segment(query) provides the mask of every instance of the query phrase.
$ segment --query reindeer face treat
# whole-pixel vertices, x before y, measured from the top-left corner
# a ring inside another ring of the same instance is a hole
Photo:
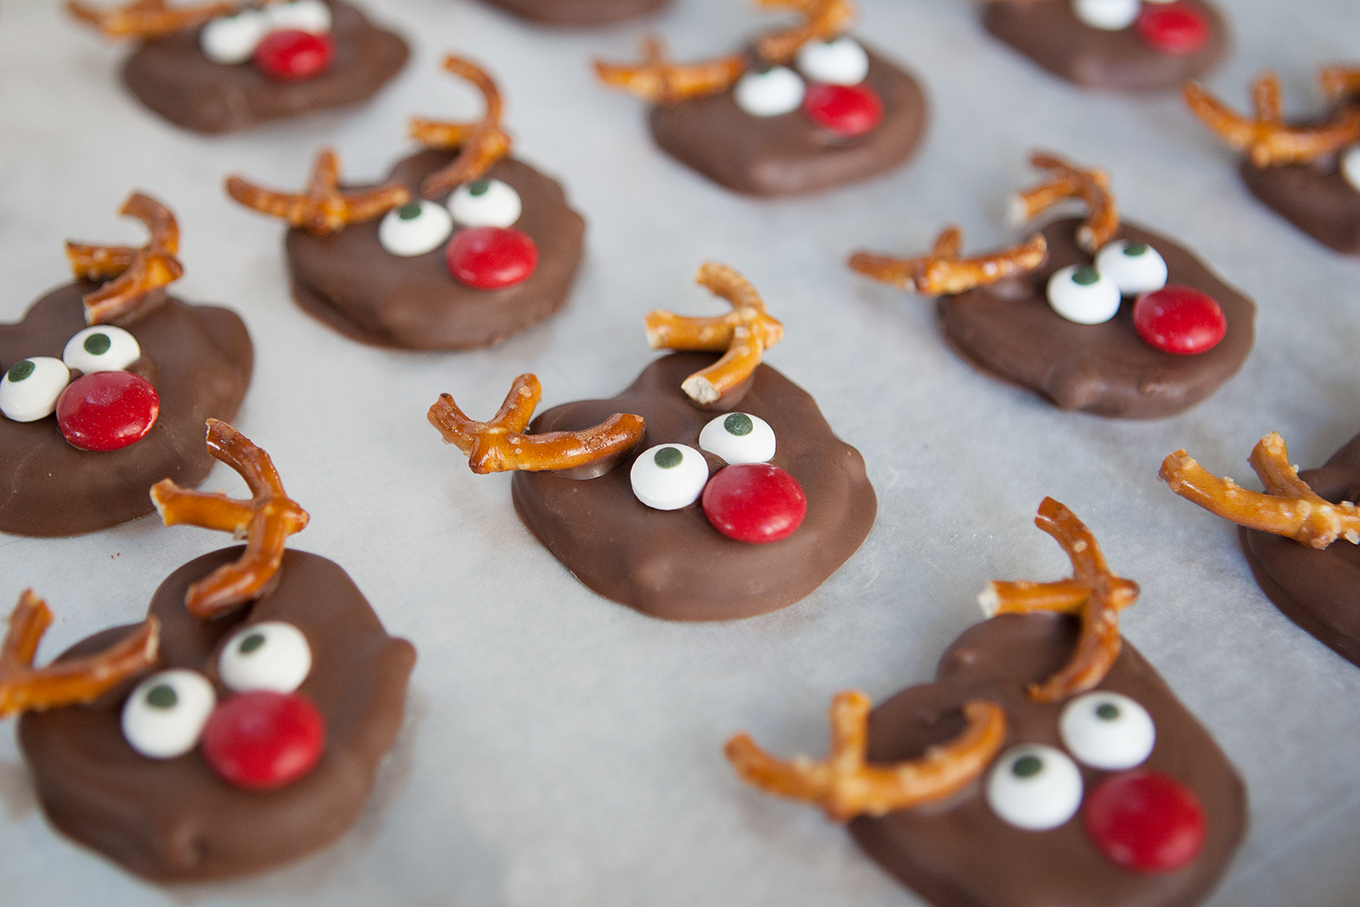
[[[1335,103],[1326,121],[1294,125],[1284,123],[1280,85],[1276,74],[1266,71],[1253,82],[1254,117],[1241,116],[1197,84],[1188,83],[1182,92],[1191,110],[1224,142],[1243,154],[1239,172],[1246,186],[1258,199],[1318,241],[1339,252],[1360,256],[1360,67],[1328,67],[1320,72],[1320,84]]]
[[[1154,91],[1171,89],[1215,66],[1227,48],[1227,25],[1218,11],[1205,0],[984,0],[982,18],[986,30],[1051,73],[1083,87],[1127,91]]]
[[[1052,174],[1051,180],[1016,197],[1015,212],[1025,221],[1068,197],[1079,197],[1091,210],[1087,220],[1059,219],[1014,248],[973,259],[960,259],[961,234],[955,227],[943,231],[930,254],[908,260],[860,252],[849,259],[852,268],[873,278],[937,298],[941,325],[948,341],[970,362],[989,373],[1040,393],[1060,407],[1104,416],[1143,419],[1173,415],[1205,399],[1238,370],[1253,344],[1254,304],[1215,275],[1188,250],[1147,229],[1120,222],[1107,177],[1099,170],[1081,170],[1048,154],[1035,154],[1030,162]]]
[[[41,673],[52,672],[91,687],[81,696],[58,701],[10,702],[9,711],[28,709],[18,729],[44,809],[58,829],[141,875],[157,881],[203,880],[252,873],[296,858],[330,843],[353,824],[369,794],[376,767],[400,728],[407,681],[416,656],[409,642],[388,636],[367,601],[340,567],[320,556],[284,549],[286,537],[306,526],[307,514],[286,495],[269,457],[228,425],[212,420],[207,441],[213,455],[242,473],[254,496],[250,502],[187,491],[166,480],[151,493],[167,524],[186,522],[245,535],[248,544],[199,557],[173,572],[155,593],[143,631],[107,630],[79,643]],[[22,600],[0,660],[29,665],[43,625],[32,629]],[[87,664],[110,646],[123,663],[142,653],[142,660],[93,689],[98,672]]]
[[[1245,788],[1227,758],[1142,656],[1121,640],[1117,612],[1137,600],[1138,585],[1110,573],[1090,531],[1065,506],[1046,498],[1035,522],[1061,544],[1073,563],[1074,577],[1049,583],[993,582],[980,599],[992,617],[961,635],[942,656],[935,683],[907,688],[871,712],[862,692],[839,693],[831,710],[832,752],[824,762],[776,760],[742,734],[729,741],[726,752],[740,776],[766,792],[813,802],[848,827],[862,848],[896,878],[938,907],[1043,907],[1055,904],[1098,904],[1104,907],[1180,907],[1196,903],[1213,888],[1242,838],[1246,824]]]
[[[107,528],[152,512],[145,488],[162,477],[193,485],[207,475],[213,461],[198,443],[205,417],[235,415],[250,381],[254,351],[241,318],[226,309],[187,304],[167,294],[165,287],[184,271],[175,256],[180,232],[170,211],[146,195],[133,194],[121,211],[146,223],[152,237],[146,246],[135,248],[67,243],[77,281],[53,290],[32,304],[18,324],[0,324],[0,470],[7,477],[0,498],[0,531],[33,536],[66,536]]]
[[[466,60],[448,56],[444,67],[474,83],[486,98],[487,112],[481,123],[465,124],[413,120],[411,133],[428,148],[397,163],[387,184],[343,189],[338,186],[338,161],[329,149],[319,154],[310,186],[300,195],[263,190],[236,176],[227,180],[227,192],[240,203],[286,220],[291,226],[285,241],[295,300],[306,312],[354,340],[386,347],[457,350],[491,345],[545,320],[563,305],[582,257],[584,219],[568,206],[560,184],[508,155],[512,141],[500,127],[501,99],[495,84],[485,72]]]
[[[1290,462],[1283,438],[1273,432],[1257,444],[1248,459],[1266,489],[1264,494],[1242,489],[1230,479],[1219,479],[1206,471],[1182,449],[1166,457],[1159,473],[1175,493],[1239,525],[1240,542],[1254,576],[1263,591],[1287,617],[1348,660],[1360,666],[1360,603],[1356,603],[1360,580],[1360,516],[1354,502],[1360,499],[1360,435],[1350,441],[1319,468],[1300,473]]]
[[[372,25],[358,10],[338,0],[215,0],[169,8],[164,0],[135,0],[120,7],[98,8],[79,0],[67,0],[68,12],[113,39],[132,38],[142,42],[123,65],[123,83],[145,106],[179,126],[202,133],[222,133],[246,128],[256,123],[325,108],[351,105],[367,100],[403,67],[409,52],[401,37]]]
[[[866,178],[904,162],[918,145],[926,123],[926,101],[920,86],[909,76],[843,33],[854,13],[849,0],[758,0],[761,5],[791,9],[806,17],[804,25],[765,35],[744,52],[697,64],[678,65],[667,60],[659,40],[644,41],[643,61],[635,66],[595,62],[596,75],[608,85],[631,92],[653,103],[649,120],[654,141],[672,157],[727,188],[745,194],[771,196],[806,193]]]
[[[580,581],[604,596],[654,616],[677,620],[718,620],[753,616],[790,605],[815,589],[856,550],[872,526],[877,504],[858,451],[836,438],[810,396],[760,360],[762,351],[782,338],[782,325],[769,316],[752,287],[731,268],[711,263],[700,268],[698,282],[731,302],[735,311],[719,318],[685,318],[658,310],[647,317],[650,344],[684,351],[657,360],[616,398],[570,403],[552,408],[529,423],[540,393],[534,376],[521,376],[495,419],[485,423],[470,421],[446,393],[430,410],[429,419],[447,440],[466,452],[473,472],[513,470],[512,495],[517,513],[529,529]]]

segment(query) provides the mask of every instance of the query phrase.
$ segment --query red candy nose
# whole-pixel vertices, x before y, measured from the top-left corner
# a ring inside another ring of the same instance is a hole
[[[309,78],[325,71],[330,67],[334,54],[334,44],[329,34],[320,34],[299,30],[288,29],[271,32],[261,40],[254,51],[253,62],[257,69],[271,78],[281,81],[291,81]]]
[[[851,86],[816,83],[809,85],[803,101],[803,108],[808,117],[816,124],[846,137],[860,136],[873,128],[882,120],[883,105],[876,91],[865,82]]]
[[[496,289],[515,285],[527,279],[535,271],[538,255],[536,245],[531,237],[521,231],[511,228],[483,226],[465,229],[456,233],[446,248],[446,262],[452,276],[464,284],[481,289]]]
[[[59,428],[68,442],[79,449],[93,451],[113,451],[127,446],[143,438],[156,422],[159,411],[159,398],[154,386],[139,376],[128,372],[112,371],[86,374],[67,386],[58,399],[56,413]]]
[[[1167,285],[1161,289],[1144,294],[1135,302],[1132,313],[1135,330],[1147,344],[1164,352],[1181,355],[1193,355],[1206,352],[1218,344],[1226,334],[1227,323],[1221,308],[1213,298],[1200,291],[1180,285]]]
[[[1085,800],[1084,817],[1088,833],[1095,844],[1108,858],[1124,868],[1146,872],[1171,872],[1185,867],[1199,854],[1205,839],[1206,821],[1202,807],[1194,792],[1174,779],[1154,771],[1135,771],[1110,777],[1089,793]]]
[[[1210,35],[1209,25],[1200,11],[1186,3],[1179,2],[1165,5],[1145,4],[1136,24],[1137,30],[1145,42],[1155,49],[1170,55],[1186,55],[1198,51],[1208,42]]]
[[[200,740],[201,751],[211,766],[223,779],[236,786],[253,790],[264,790],[283,786],[307,774],[317,762],[323,750],[325,737],[324,722],[316,708],[307,700],[297,695],[263,690],[237,694],[220,703],[209,718]]]
[[[806,497],[797,480],[785,470],[769,464],[737,464],[724,467],[711,478],[703,490],[701,502],[704,512],[714,527],[731,539],[751,543],[773,542],[785,538],[796,530],[804,519],[807,508]]]

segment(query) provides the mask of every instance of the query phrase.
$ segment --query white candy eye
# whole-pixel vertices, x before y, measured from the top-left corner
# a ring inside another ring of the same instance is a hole
[[[1058,827],[1070,819],[1080,806],[1083,790],[1081,775],[1073,761],[1061,751],[1044,745],[1028,744],[1013,747],[1005,752],[993,767],[987,781],[986,794],[988,804],[999,817],[1010,824],[1026,830],[1040,831]]]
[[[281,693],[290,693],[296,690],[308,676],[312,662],[310,647],[301,631],[291,624],[279,621],[264,621],[241,629],[229,639],[218,657],[218,672],[223,684],[234,692],[265,690]]]
[[[381,246],[390,253],[402,257],[410,257],[424,254],[437,248],[446,241],[453,231],[452,217],[442,205],[423,199],[387,211],[379,225],[378,236]]]
[[[1160,289],[1166,285],[1168,274],[1167,266],[1160,253],[1147,244],[1118,239],[1100,249],[1095,259],[1095,267],[1100,273],[1113,281],[1123,295],[1136,295]]]
[[[107,325],[97,325],[80,331],[70,339],[63,350],[62,361],[69,368],[86,374],[104,371],[122,371],[141,356],[139,344],[130,333],[119,327]]]
[[[459,186],[451,195],[448,201],[448,207],[455,221],[462,225],[472,227],[482,226],[509,227],[517,222],[522,212],[522,204],[519,194],[508,184],[493,178],[484,178]]]
[[[784,114],[798,109],[802,102],[806,88],[802,78],[792,70],[782,66],[776,66],[762,72],[753,71],[745,73],[734,86],[734,100],[745,113],[758,117],[770,117]]]
[[[675,444],[664,444],[645,450],[635,461],[630,472],[631,485],[635,495],[646,506],[660,510],[674,510],[685,507],[697,500],[707,482],[709,474],[707,462],[701,453],[691,447]]]
[[[1085,24],[1093,28],[1112,31],[1122,30],[1133,24],[1138,18],[1141,7],[1141,0],[1073,0],[1073,9],[1076,16]]]
[[[799,50],[796,61],[799,70],[810,80],[829,84],[854,85],[864,80],[869,70],[869,56],[861,45],[848,36],[841,36],[829,41],[812,40],[806,43]]]
[[[320,34],[331,31],[332,20],[330,8],[323,0],[290,0],[292,1],[269,4],[262,9],[268,19],[268,25],[271,30],[297,30]]]
[[[1340,170],[1344,178],[1355,190],[1360,191],[1360,145],[1352,145],[1341,155]]]
[[[728,464],[757,463],[767,462],[773,458],[776,447],[776,438],[772,428],[760,417],[738,412],[734,412],[715,418],[705,425],[699,436],[699,447],[724,459]]]
[[[233,15],[216,17],[206,24],[200,34],[200,46],[205,55],[214,62],[225,65],[234,65],[250,60],[259,42],[268,32],[271,27],[265,12],[255,9],[246,9]]]
[[[1071,265],[1058,270],[1051,276],[1047,285],[1047,298],[1052,309],[1063,318],[1076,323],[1090,325],[1102,323],[1111,319],[1118,311],[1121,301],[1120,290],[1114,282],[1094,267]]]
[[[1149,714],[1140,704],[1126,696],[1111,692],[1097,691],[1080,696],[1066,705],[1061,715],[1059,727],[1064,744],[1077,759],[1095,768],[1111,770],[1129,769],[1140,764],[1151,754],[1155,741],[1155,726]]]
[[[182,755],[194,747],[217,701],[213,687],[203,675],[187,669],[170,669],[151,676],[138,685],[127,699],[122,710],[121,723],[124,736],[133,749],[147,758],[166,759]]]
[[[69,369],[59,360],[51,357],[32,357],[15,363],[7,370],[0,382],[0,412],[13,421],[29,422],[44,418],[55,411],[57,399],[70,381]]]

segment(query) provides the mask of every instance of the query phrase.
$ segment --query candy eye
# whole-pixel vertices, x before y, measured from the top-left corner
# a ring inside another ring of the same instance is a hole
[[[1110,320],[1118,311],[1121,300],[1121,294],[1117,284],[1094,267],[1073,265],[1058,270],[1051,276],[1047,285],[1047,298],[1054,311],[1065,319],[1079,324],[1094,325]]]
[[[484,178],[459,186],[451,195],[448,201],[448,207],[455,221],[462,225],[472,227],[482,226],[509,227],[517,222],[522,212],[522,204],[519,194],[508,184],[493,178]]]
[[[401,257],[411,257],[424,254],[438,248],[451,235],[453,228],[452,217],[442,205],[426,200],[419,200],[388,211],[379,224],[378,233],[379,242],[386,251]]]
[[[182,755],[194,747],[215,705],[216,697],[213,687],[203,675],[187,669],[171,669],[152,675],[137,686],[127,699],[122,710],[121,723],[124,736],[133,749],[147,758],[166,759]]]
[[[715,454],[730,464],[755,463],[767,462],[774,457],[776,445],[775,435],[769,424],[759,417],[744,413],[734,412],[715,418],[705,425],[699,436],[699,445],[702,450]]]
[[[674,510],[685,507],[697,500],[709,476],[707,461],[699,451],[685,445],[665,444],[650,448],[637,457],[631,469],[630,480],[635,496],[646,506],[660,510]]]
[[[224,65],[236,65],[250,60],[258,44],[272,26],[263,10],[247,9],[233,15],[216,17],[206,24],[200,34],[200,46],[205,55],[214,62]]]
[[[987,781],[986,796],[991,809],[1005,821],[1021,829],[1039,831],[1055,828],[1069,820],[1079,808],[1082,797],[1082,779],[1079,771],[1071,759],[1057,749],[1043,745],[1030,744],[1013,747],[1005,752],[994,766]]]
[[[122,371],[141,356],[139,344],[129,332],[116,326],[101,325],[84,329],[70,339],[63,350],[62,360],[69,369],[78,370],[86,374],[107,371]]]
[[[829,84],[854,85],[864,80],[869,70],[869,58],[862,46],[848,36],[841,36],[829,41],[812,40],[806,43],[799,50],[796,61],[799,70],[810,80]]]
[[[1343,153],[1340,163],[1340,171],[1349,185],[1360,192],[1360,145],[1352,145]]]
[[[267,17],[269,30],[286,30],[293,29],[315,33],[325,33],[331,30],[332,18],[329,6],[322,0],[291,0],[291,2],[274,3],[264,7],[263,11]]]
[[[1130,27],[1137,19],[1141,9],[1141,0],[1073,0],[1073,10],[1078,19],[1090,27],[1103,30],[1116,31]]]
[[[218,672],[224,685],[236,692],[264,690],[280,693],[291,693],[299,687],[310,671],[312,660],[310,648],[303,633],[291,624],[279,621],[267,621],[245,627],[232,636],[221,651],[218,662]]]
[[[1113,281],[1122,295],[1134,295],[1161,289],[1167,283],[1168,271],[1164,258],[1153,248],[1145,243],[1117,240],[1101,248],[1095,257],[1095,267],[1100,273]]]
[[[69,369],[59,360],[51,357],[33,357],[14,363],[0,380],[0,412],[13,421],[29,422],[44,418],[55,411],[57,401],[70,379]]]
[[[1111,692],[1097,691],[1080,696],[1066,705],[1061,715],[1059,727],[1064,744],[1076,758],[1093,767],[1108,770],[1121,770],[1139,765],[1151,754],[1155,741],[1155,727],[1149,714],[1140,704],[1126,696]]]
[[[758,117],[769,117],[781,115],[799,109],[804,96],[805,85],[801,77],[792,70],[781,66],[776,66],[761,72],[748,72],[739,79],[734,88],[734,100],[745,113]]]

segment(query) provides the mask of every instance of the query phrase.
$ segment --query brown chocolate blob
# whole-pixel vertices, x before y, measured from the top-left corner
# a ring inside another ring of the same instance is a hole
[[[1044,907],[1079,904],[1106,907],[1179,907],[1196,903],[1216,885],[1245,833],[1247,816],[1244,784],[1224,754],[1144,658],[1125,641],[1120,656],[1098,688],[1126,695],[1147,709],[1155,725],[1156,743],[1148,760],[1139,767],[1166,775],[1193,791],[1204,811],[1207,831],[1202,851],[1185,868],[1160,874],[1121,869],[1092,845],[1079,810],[1068,822],[1048,831],[1029,831],[1010,825],[994,813],[985,798],[986,774],[945,802],[854,820],[848,827],[860,845],[890,873],[937,907]],[[1041,682],[1068,661],[1078,636],[1078,620],[1061,614],[1001,615],[969,628],[945,651],[934,684],[911,687],[878,706],[870,716],[868,758],[875,763],[922,757],[931,746],[944,743],[963,728],[960,704],[973,697],[988,700],[1004,708],[1008,735],[1004,749],[1026,742],[1066,750],[1058,726],[1064,703],[1036,704],[1024,690],[1028,682]],[[1074,757],[1087,795],[1099,782],[1118,774],[1086,766]]]
[[[1341,175],[1336,154],[1310,163],[1259,167],[1245,157],[1238,169],[1247,188],[1266,205],[1312,237],[1332,249],[1350,255],[1360,255],[1360,193]]]
[[[660,9],[667,4],[668,0],[486,0],[491,4],[526,19],[552,26],[588,26],[609,24],[644,15]]]
[[[403,67],[410,53],[404,41],[394,33],[373,26],[358,10],[338,0],[326,0],[332,11],[333,61],[323,74],[295,81],[277,81],[261,72],[249,62],[229,65],[213,62],[200,49],[200,26],[143,43],[125,62],[122,73],[125,84],[144,105],[180,127],[204,133],[221,133],[243,129],[256,123],[324,108],[354,105],[369,99]]]
[[[234,312],[220,308],[190,305],[171,297],[163,305],[122,326],[136,338],[144,358],[132,368],[153,383],[160,398],[159,418],[147,434],[129,446],[110,452],[79,451],[64,439],[54,415],[24,424],[0,417],[0,471],[6,476],[0,496],[0,531],[33,536],[68,536],[107,528],[153,512],[147,488],[165,477],[185,486],[198,485],[214,463],[203,443],[205,419],[212,417],[228,420],[235,416],[248,386],[253,366],[253,349],[244,324]],[[86,327],[81,297],[98,289],[96,283],[78,282],[58,288],[32,304],[20,323],[0,325],[0,369],[35,355],[60,359],[67,340]]]
[[[1360,547],[1341,538],[1321,551],[1285,537],[1243,527],[1239,529],[1241,545],[1256,580],[1268,597],[1287,617],[1352,663],[1360,665],[1360,603],[1355,592],[1360,588]],[[1360,500],[1360,435],[1348,442],[1320,468],[1300,473],[1300,477],[1321,497],[1333,503]]]
[[[987,31],[1051,73],[1083,87],[1129,91],[1155,91],[1172,89],[1214,67],[1225,53],[1228,44],[1226,22],[1213,6],[1196,0],[1179,0],[1203,15],[1210,29],[1210,38],[1202,48],[1188,54],[1169,54],[1147,44],[1133,26],[1118,30],[1097,29],[1084,23],[1074,13],[1071,0],[1019,0],[1015,2],[983,2],[982,21]]]
[[[181,566],[158,588],[148,612],[161,619],[161,666],[195,669],[215,684],[219,704],[230,694],[217,678],[217,656],[225,638],[243,626],[267,620],[290,622],[306,636],[314,663],[297,693],[315,704],[325,722],[326,745],[316,768],[296,782],[269,792],[247,791],[234,787],[215,774],[197,749],[171,759],[151,759],[133,751],[119,725],[125,698],[142,678],[134,678],[90,705],[28,713],[19,721],[19,738],[47,816],[64,834],[106,855],[141,876],[163,882],[215,879],[255,872],[295,859],[333,841],[353,824],[369,795],[377,766],[401,727],[406,688],[416,654],[409,642],[388,635],[362,594],[339,566],[317,555],[288,550],[274,589],[239,611],[208,623],[194,620],[183,605],[187,585],[241,555],[240,547],[216,551]],[[127,633],[125,627],[102,631],[71,648],[62,658],[99,650]]]
[[[883,118],[871,131],[854,138],[842,137],[813,123],[801,109],[773,117],[755,117],[738,107],[731,89],[710,95],[652,107],[649,124],[656,144],[677,160],[722,185],[739,193],[761,196],[777,196],[807,193],[867,178],[905,162],[917,148],[925,130],[928,103],[919,84],[906,73],[870,51],[870,67],[865,81],[877,91],[883,105]]]
[[[454,280],[445,262],[445,244],[423,255],[404,257],[387,252],[378,242],[379,219],[347,226],[343,231],[319,237],[297,229],[288,230],[286,244],[295,300],[303,310],[346,336],[373,345],[398,348],[459,350],[490,345],[545,320],[563,305],[581,260],[585,225],[583,218],[568,206],[561,185],[518,160],[504,158],[486,174],[511,186],[520,195],[523,211],[513,228],[527,234],[538,247],[536,270],[522,283],[496,290],[476,289]],[[418,199],[423,178],[453,161],[457,151],[424,150],[396,164],[390,178],[405,184]]]
[[[877,502],[859,453],[834,435],[811,397],[774,369],[761,364],[737,409],[768,421],[778,442],[772,463],[788,471],[800,483],[807,499],[807,514],[801,526],[786,539],[766,544],[749,544],[725,538],[709,522],[698,502],[674,511],[657,511],[642,504],[631,491],[630,470],[638,453],[668,441],[697,448],[700,429],[722,413],[698,409],[679,389],[685,377],[717,360],[711,353],[676,353],[654,362],[619,396],[606,400],[582,401],[555,407],[535,418],[533,432],[582,429],[618,412],[638,414],[646,420],[645,438],[614,470],[598,478],[577,480],[546,472],[516,472],[511,485],[515,508],[526,526],[581,582],[602,595],[656,617],[677,620],[719,620],[754,616],[787,606],[808,595],[856,551],[874,522]],[[709,454],[710,476],[726,464]]]
[[[1041,394],[1059,407],[1104,416],[1138,419],[1160,418],[1179,413],[1206,398],[1239,369],[1253,345],[1255,307],[1250,300],[1218,278],[1188,250],[1159,235],[1125,222],[1114,237],[1147,244],[1160,253],[1168,266],[1168,283],[1195,288],[1216,299],[1227,320],[1227,332],[1220,343],[1205,353],[1187,356],[1164,353],[1143,342],[1132,325],[1133,297],[1126,297],[1114,318],[1099,325],[1083,325],[1068,321],[1053,311],[1047,301],[1046,285],[1053,272],[1072,264],[1090,265],[1093,257],[1075,245],[1076,218],[1052,222],[1042,230],[1050,248],[1048,262],[1028,274],[938,300],[938,311],[945,336],[960,354],[982,370]]]

